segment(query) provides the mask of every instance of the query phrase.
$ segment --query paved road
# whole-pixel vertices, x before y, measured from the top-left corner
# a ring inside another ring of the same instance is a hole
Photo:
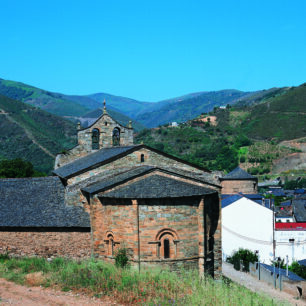
[[[243,272],[236,271],[230,264],[223,262],[222,265],[222,269],[223,275],[244,286],[255,292],[262,293],[267,295],[272,298],[280,301],[284,301],[288,302],[292,305],[304,306],[306,305],[306,301],[301,300],[297,300],[289,294],[285,292],[275,289],[271,286],[265,282],[259,280],[247,273]]]

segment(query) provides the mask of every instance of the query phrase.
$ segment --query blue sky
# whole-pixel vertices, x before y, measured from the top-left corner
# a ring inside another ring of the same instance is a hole
[[[0,78],[19,81],[45,89],[70,94],[84,94],[103,92],[129,97],[144,101],[157,101],[193,92],[226,89],[254,90],[280,86],[296,86],[306,81],[306,0],[287,1],[283,0],[225,1],[179,1],[144,1],[122,0],[78,1],[58,0],[32,1],[0,0]]]

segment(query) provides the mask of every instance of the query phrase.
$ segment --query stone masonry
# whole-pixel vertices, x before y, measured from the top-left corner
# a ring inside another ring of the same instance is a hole
[[[257,182],[252,180],[224,180],[221,182],[222,190],[222,194],[233,194],[241,192],[241,193],[248,194],[256,194],[258,193],[257,188]]]
[[[103,115],[94,123],[90,126],[83,129],[79,129],[77,135],[78,143],[75,147],[68,151],[64,153],[57,155],[55,162],[55,169],[73,161],[79,158],[87,155],[99,149],[113,146],[113,132],[116,128],[119,132],[120,139],[118,145],[122,146],[133,145],[133,129],[130,122],[130,127],[125,127],[114,120],[107,114],[106,109],[104,109]],[[93,148],[93,131],[98,131],[98,136],[97,138],[98,144],[97,148]]]
[[[59,257],[57,256],[73,258],[88,258],[91,254],[91,245],[90,232],[81,232],[77,231],[73,232],[69,232],[51,231],[47,229],[43,231],[31,230],[27,231],[15,229],[14,231],[10,230],[0,231],[0,253],[9,252],[10,255],[19,257],[20,256],[27,256],[31,257],[35,256],[46,257]]]
[[[93,239],[93,247],[94,255],[108,261],[114,262],[114,255],[117,249],[123,247],[127,248],[133,265],[140,267],[157,265],[167,265],[171,270],[179,271],[180,267],[191,268],[217,276],[221,273],[220,226],[219,221],[220,207],[215,206],[215,199],[206,196],[205,198],[193,197],[182,199],[143,199],[139,200],[117,199],[105,199],[99,200],[96,196],[91,201],[91,212]],[[165,258],[164,240],[169,240],[169,258]]]

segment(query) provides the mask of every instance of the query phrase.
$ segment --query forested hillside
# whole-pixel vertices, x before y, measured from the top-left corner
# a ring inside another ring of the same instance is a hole
[[[204,113],[196,118],[176,127],[164,126],[150,130],[146,129],[137,135],[137,141],[142,142],[164,151],[213,170],[223,170],[230,171],[239,164],[252,173],[265,175],[272,171],[276,160],[283,158],[293,153],[299,152],[300,150],[279,145],[280,141],[306,137],[306,86],[302,85],[269,97],[265,96],[249,106],[244,105],[240,107],[228,106],[225,110],[215,107],[212,112]]]
[[[72,147],[76,142],[76,126],[72,123],[64,119],[23,103],[0,95],[0,159],[7,159],[22,158],[32,163],[36,169],[48,173],[53,169],[55,154],[63,150]]]

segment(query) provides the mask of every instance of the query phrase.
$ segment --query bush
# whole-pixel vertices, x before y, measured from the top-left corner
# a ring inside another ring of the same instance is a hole
[[[9,254],[7,251],[6,253],[0,254],[0,262],[3,261],[9,260],[10,258]]]
[[[234,252],[232,256],[227,258],[227,261],[232,264],[233,264],[235,269],[238,270],[240,270],[240,261],[244,262],[243,263],[243,271],[249,272],[249,266],[250,262],[254,264],[257,260],[258,262],[258,256],[253,252],[247,249],[242,249],[241,247],[238,251]]]
[[[129,261],[127,249],[125,248],[119,248],[115,255],[115,262],[116,266],[121,268],[125,268],[129,266],[128,261]]]
[[[302,265],[299,265],[298,262],[294,261],[296,262],[294,262],[289,266],[289,270],[303,278],[306,279],[306,267]]]

